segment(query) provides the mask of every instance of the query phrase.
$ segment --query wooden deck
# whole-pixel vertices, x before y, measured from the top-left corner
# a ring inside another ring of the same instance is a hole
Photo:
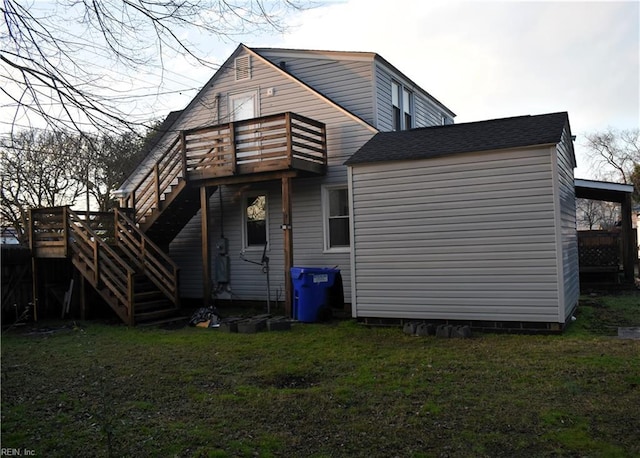
[[[279,173],[294,173],[300,175],[322,175],[326,173],[327,160],[326,145],[326,129],[324,124],[290,112],[201,128],[181,131],[167,147],[164,153],[134,189],[121,202],[121,207],[133,209],[134,220],[139,223],[170,204],[178,193],[174,192],[185,186],[217,185],[216,180],[234,179],[251,181],[262,176],[274,177]]]
[[[70,258],[78,271],[102,296],[126,323],[133,324],[149,314],[142,311],[143,300],[150,302],[144,283],[150,283],[177,308],[179,303],[178,268],[159,246],[166,247],[180,229],[200,210],[206,215],[210,195],[219,185],[274,180],[281,180],[286,273],[293,264],[291,228],[291,178],[326,174],[327,165],[326,129],[324,124],[293,113],[285,113],[179,132],[164,147],[164,151],[128,195],[120,197],[120,208],[109,214],[74,212],[65,207],[31,210],[30,238],[33,258]],[[209,228],[202,225],[203,295],[206,303],[210,297],[210,270]],[[285,275],[285,289],[291,292],[290,277]],[[290,293],[285,302],[290,305]]]

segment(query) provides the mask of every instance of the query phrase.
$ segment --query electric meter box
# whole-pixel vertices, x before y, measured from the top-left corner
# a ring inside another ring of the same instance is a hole
[[[221,238],[216,241],[215,245],[217,253],[221,255],[226,255],[228,252],[228,239],[224,238]]]

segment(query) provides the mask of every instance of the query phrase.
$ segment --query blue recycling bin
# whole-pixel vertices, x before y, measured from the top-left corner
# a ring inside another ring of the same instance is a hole
[[[299,321],[311,323],[321,321],[326,315],[330,316],[331,306],[328,299],[330,298],[330,290],[336,283],[336,279],[340,278],[340,269],[332,268],[291,267],[291,275],[293,287],[293,318]]]

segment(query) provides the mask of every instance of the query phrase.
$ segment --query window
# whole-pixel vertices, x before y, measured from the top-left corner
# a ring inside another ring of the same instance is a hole
[[[252,194],[244,196],[244,210],[243,214],[244,226],[244,244],[245,248],[257,247],[262,248],[268,241],[267,197],[266,194]]]
[[[349,203],[348,190],[346,186],[334,187],[323,187],[323,205],[325,237],[325,250],[348,251],[350,244],[350,234]]]
[[[413,126],[413,93],[394,81],[391,82],[392,114],[392,122],[393,130],[396,131],[411,129]]]
[[[402,130],[401,121],[400,96],[400,86],[396,83],[392,81],[392,101],[393,123],[393,130],[398,131]]]
[[[412,93],[405,88],[403,88],[403,102],[404,124],[403,126],[404,130],[413,128],[412,122],[413,102],[413,98]]]

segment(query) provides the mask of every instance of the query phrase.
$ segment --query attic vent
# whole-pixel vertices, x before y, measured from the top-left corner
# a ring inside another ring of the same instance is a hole
[[[249,54],[235,59],[235,79],[238,80],[251,79],[251,63]]]

